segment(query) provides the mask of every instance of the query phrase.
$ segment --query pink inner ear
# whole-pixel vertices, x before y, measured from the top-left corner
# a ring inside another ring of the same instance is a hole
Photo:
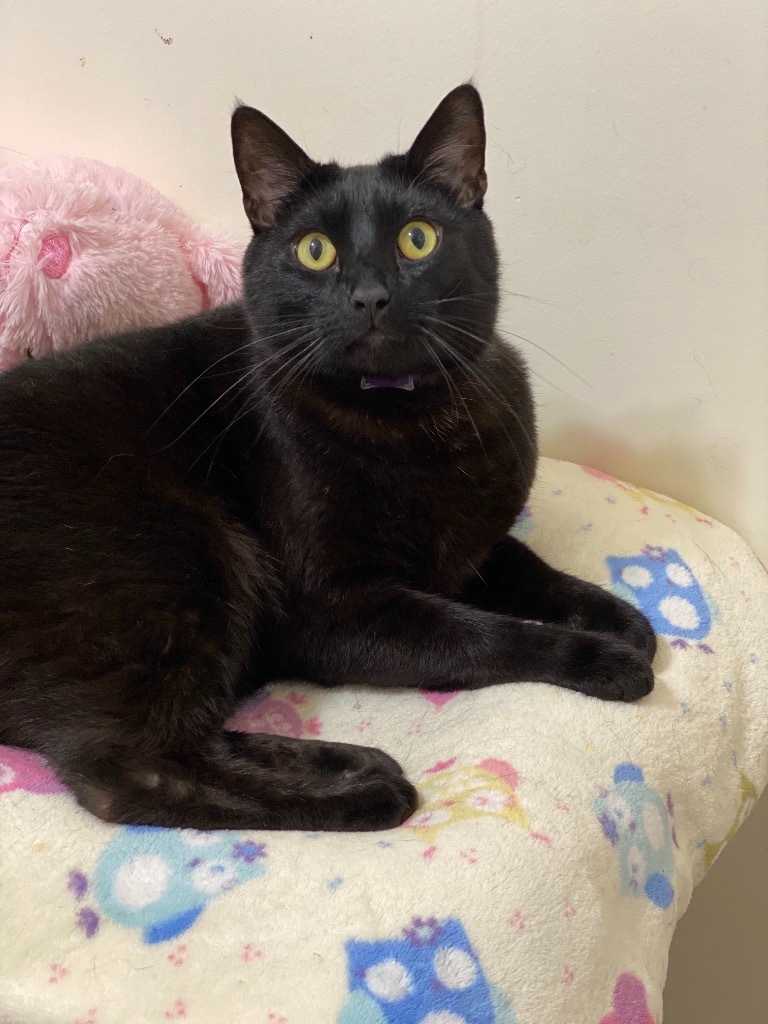
[[[38,256],[38,260],[42,265],[42,272],[48,279],[59,279],[64,275],[72,259],[72,250],[68,237],[62,233],[46,237],[43,241]]]

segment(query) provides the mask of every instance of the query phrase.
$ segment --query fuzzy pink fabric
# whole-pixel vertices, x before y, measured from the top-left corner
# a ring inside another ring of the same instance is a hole
[[[177,207],[141,178],[93,159],[56,157],[10,166],[0,171],[0,370],[31,355],[35,357],[95,337],[171,321],[239,298],[242,246],[199,228]]]

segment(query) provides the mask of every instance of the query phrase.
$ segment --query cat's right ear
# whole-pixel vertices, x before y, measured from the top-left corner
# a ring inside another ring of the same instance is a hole
[[[299,189],[301,183],[315,164],[300,147],[277,125],[263,113],[247,106],[239,105],[232,115],[231,128],[234,160],[243,195],[244,209],[255,231],[259,231],[272,225],[281,204]]]

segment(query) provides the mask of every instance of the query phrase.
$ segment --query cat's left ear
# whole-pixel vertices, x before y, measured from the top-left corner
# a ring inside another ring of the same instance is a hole
[[[242,191],[245,210],[255,231],[270,227],[274,222],[280,205],[299,189],[302,181],[315,165],[303,150],[275,123],[260,111],[241,105],[236,108],[232,117],[231,128],[234,160]]]
[[[431,181],[449,192],[459,205],[480,208],[487,188],[487,178],[484,165],[486,140],[482,102],[476,87],[467,83],[452,90],[441,102],[417,137],[407,155],[407,169],[421,180]]]

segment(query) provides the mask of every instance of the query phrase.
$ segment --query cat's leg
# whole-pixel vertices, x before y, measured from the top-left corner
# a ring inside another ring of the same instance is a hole
[[[431,689],[472,689],[504,682],[531,681],[546,682],[608,700],[632,701],[648,694],[653,686],[653,673],[647,653],[611,635],[593,630],[576,631],[563,624],[527,621],[403,587],[393,582],[327,591],[292,608],[278,630],[274,658],[279,675],[304,676],[323,685],[363,684]]]
[[[87,682],[59,679],[57,689],[62,708],[41,733],[36,744],[85,808],[108,822],[172,827],[325,830],[368,830],[394,827],[410,816],[417,803],[416,793],[395,761],[378,749],[329,742],[226,732],[223,726],[235,707],[235,681],[253,652],[247,635],[252,628],[244,614],[233,614],[232,601],[218,600],[215,590],[193,615],[188,607],[174,620],[166,612],[160,625],[144,620],[127,641],[122,637],[123,664],[106,672],[90,672]],[[247,559],[243,557],[237,572],[247,573]],[[258,592],[255,572],[247,589]],[[133,659],[124,656],[133,647]]]
[[[3,740],[38,750],[87,809],[107,822],[174,827],[333,830],[368,830],[395,827],[415,809],[416,793],[392,758],[373,748],[262,735],[243,735],[224,732],[247,666],[259,658],[260,638],[280,616],[283,598],[270,561],[256,540],[219,513],[206,517],[178,505],[169,506],[164,522],[140,535],[146,544],[140,550],[125,537],[126,555],[89,561],[86,576],[71,570],[65,579],[24,598],[23,629],[11,636],[0,659],[0,693],[3,697]],[[60,611],[70,595],[67,626],[62,630]]]
[[[458,600],[482,609],[550,623],[559,623],[574,629],[611,634],[646,654],[652,661],[656,648],[656,636],[646,617],[631,605],[594,584],[584,581],[551,567],[526,546],[513,537],[506,537],[497,543],[488,557],[460,594]]]
[[[395,827],[413,812],[418,798],[395,761],[378,749],[338,743],[226,732],[223,725],[235,707],[233,680],[239,667],[237,638],[227,634],[221,616],[209,606],[207,616],[189,621],[189,611],[174,625],[166,616],[159,631],[147,622],[142,630],[143,650],[136,658],[107,672],[91,673],[87,682],[60,678],[55,686],[61,707],[37,732],[34,747],[46,757],[83,806],[104,821],[119,823],[171,827],[327,830],[368,830]],[[156,656],[161,641],[166,647]]]
[[[80,755],[70,766],[58,764],[58,770],[81,804],[105,822],[203,829],[239,828],[280,830],[367,831],[396,827],[416,810],[417,794],[393,758],[374,748],[338,743],[220,732],[193,751],[133,751],[118,758],[85,760]]]

